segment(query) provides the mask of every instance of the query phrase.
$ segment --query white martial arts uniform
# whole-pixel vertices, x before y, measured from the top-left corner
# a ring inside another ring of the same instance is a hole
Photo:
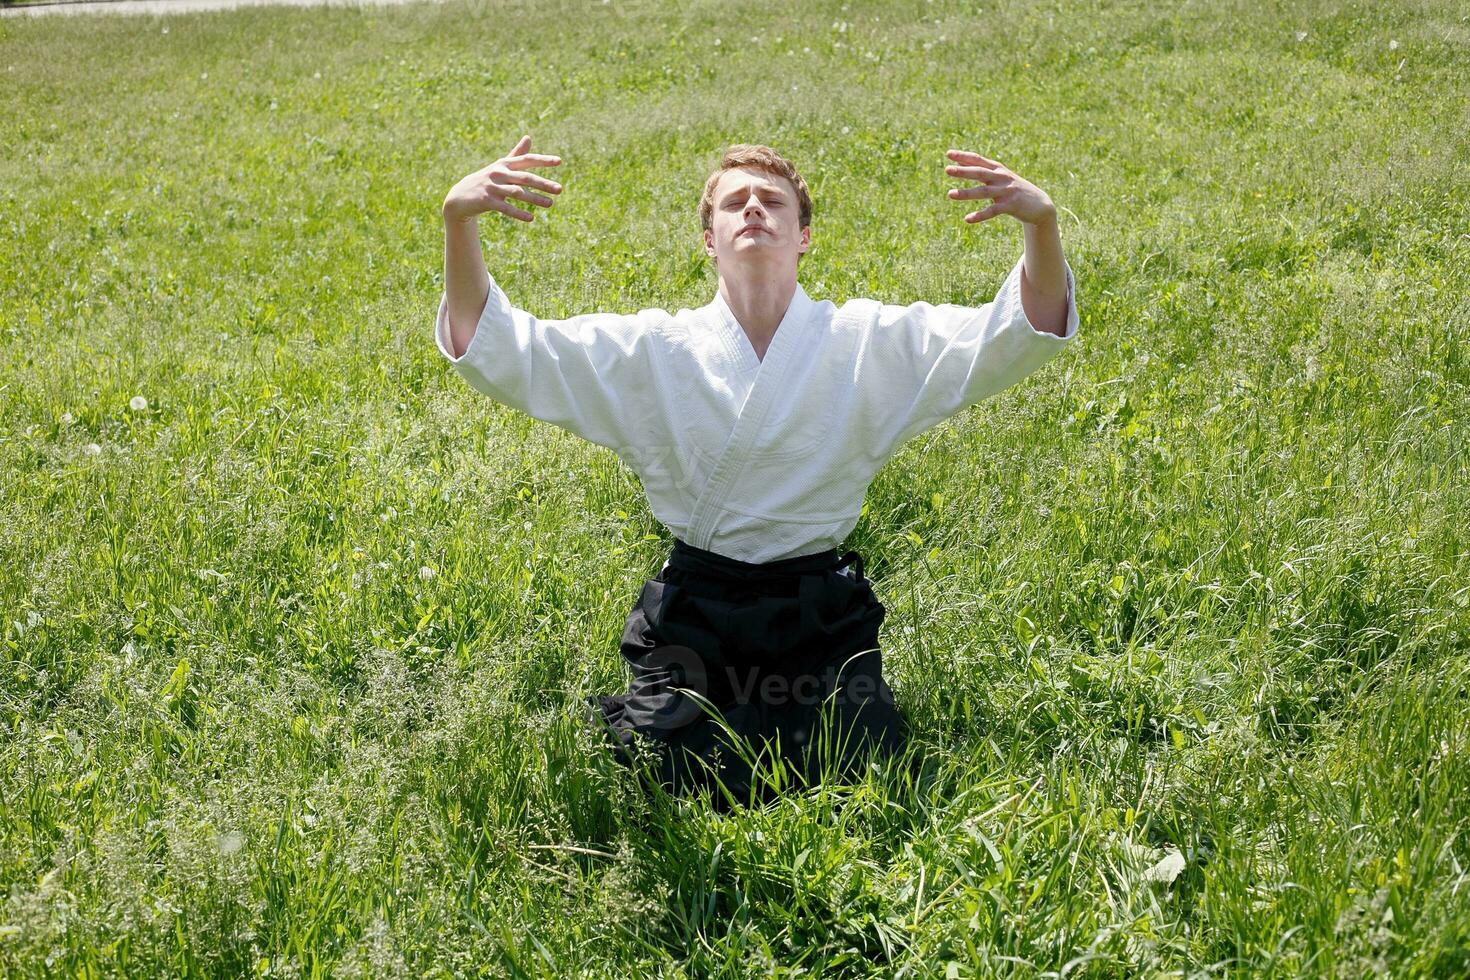
[[[1022,260],[1018,260],[992,302],[977,307],[919,302],[903,306],[856,298],[839,306],[810,298],[799,284],[763,359],[759,358],[722,296],[696,310],[645,309],[633,314],[594,313],[547,321],[513,306],[494,280],[470,345],[461,358],[452,357],[446,298],[440,299],[436,327],[437,346],[472,387],[496,400],[615,451],[641,480],[655,517],[686,543],[744,562],[765,562],[837,548],[857,523],[867,488],[883,463],[909,438],[1032,373],[1076,336],[1078,325],[1072,270],[1067,265],[1067,327],[1062,337],[1035,330],[1023,311],[1020,289]]]

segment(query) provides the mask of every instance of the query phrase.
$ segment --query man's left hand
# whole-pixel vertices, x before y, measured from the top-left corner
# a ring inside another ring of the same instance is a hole
[[[945,167],[946,175],[980,181],[976,186],[949,189],[948,195],[951,200],[991,199],[991,203],[981,210],[967,214],[964,220],[969,223],[978,223],[1001,214],[1009,214],[1026,224],[1040,224],[1056,221],[1056,209],[1049,196],[1039,188],[1001,164],[973,152],[951,149],[946,155],[953,162]]]

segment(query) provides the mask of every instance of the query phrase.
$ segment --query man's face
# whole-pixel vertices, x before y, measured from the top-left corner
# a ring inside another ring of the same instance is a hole
[[[724,171],[714,190],[711,229],[704,232],[706,252],[722,267],[795,267],[799,255],[806,252],[810,244],[810,227],[800,228],[800,209],[795,189],[786,178],[753,168],[742,167]]]

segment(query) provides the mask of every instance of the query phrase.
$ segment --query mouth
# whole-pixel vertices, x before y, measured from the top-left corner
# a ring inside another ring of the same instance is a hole
[[[737,236],[738,237],[753,233],[762,232],[766,229],[756,226],[751,226],[741,230]]]

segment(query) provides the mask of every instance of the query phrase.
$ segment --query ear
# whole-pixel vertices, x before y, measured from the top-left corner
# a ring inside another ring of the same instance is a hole
[[[802,227],[800,241],[801,247],[800,252],[803,254],[809,250],[811,242],[811,229],[809,225]]]
[[[716,257],[716,252],[714,246],[713,235],[710,230],[703,230],[702,235],[706,252],[709,257]]]

